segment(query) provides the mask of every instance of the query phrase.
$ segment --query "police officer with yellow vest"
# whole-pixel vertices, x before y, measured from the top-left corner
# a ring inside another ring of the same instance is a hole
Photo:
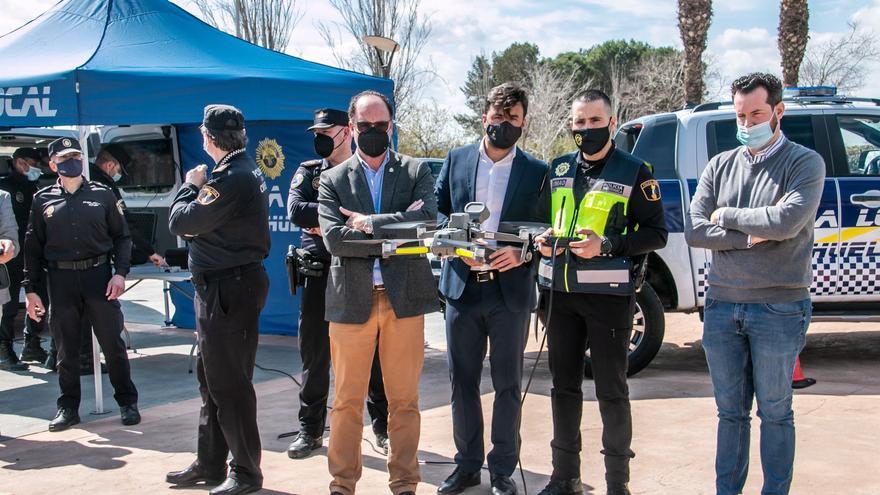
[[[626,372],[639,269],[648,253],[666,246],[667,234],[658,184],[646,163],[616,147],[611,137],[616,128],[609,97],[599,90],[586,90],[576,96],[572,104],[571,133],[580,151],[556,158],[550,166],[552,207],[550,220],[551,228],[536,240],[542,256],[539,272],[539,285],[542,289],[542,316],[547,326],[548,350],[553,383],[551,398],[554,434],[551,444],[553,469],[551,479],[540,495],[566,495],[584,493],[580,478],[581,422],[583,400],[582,387],[585,352],[589,346],[598,402],[602,419],[607,491],[608,495],[629,495],[629,461],[634,455],[631,449],[632,427]]]

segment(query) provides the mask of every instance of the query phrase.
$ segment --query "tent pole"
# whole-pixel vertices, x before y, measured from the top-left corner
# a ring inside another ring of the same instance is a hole
[[[95,394],[95,410],[93,414],[99,415],[109,412],[104,410],[103,401],[103,393],[100,356],[101,356],[100,346],[93,329],[90,332],[92,341],[93,367],[93,374]],[[89,152],[88,148],[89,126],[82,126],[77,126],[80,144],[82,148],[84,161],[83,172],[86,178],[89,179]]]

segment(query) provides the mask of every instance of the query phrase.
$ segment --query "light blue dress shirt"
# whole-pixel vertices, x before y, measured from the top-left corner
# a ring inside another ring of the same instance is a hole
[[[390,153],[386,152],[385,158],[379,168],[375,171],[363,160],[359,154],[357,155],[364,172],[372,196],[375,213],[381,213],[381,201],[385,167],[390,159]],[[379,258],[374,261],[373,276],[373,285],[382,285],[383,281],[379,264]]]

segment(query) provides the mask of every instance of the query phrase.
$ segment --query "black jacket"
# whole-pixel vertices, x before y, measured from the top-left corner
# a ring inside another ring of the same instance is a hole
[[[261,261],[268,256],[270,245],[268,214],[269,205],[268,190],[261,171],[243,149],[229,154],[215,166],[206,184],[199,188],[187,182],[180,189],[172,204],[169,221],[170,232],[189,241],[189,267],[194,274],[229,268]]]

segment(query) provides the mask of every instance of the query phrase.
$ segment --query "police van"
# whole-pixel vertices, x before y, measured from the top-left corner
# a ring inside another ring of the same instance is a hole
[[[815,223],[815,241],[813,253],[813,321],[880,321],[880,150],[880,99],[855,98],[838,95],[833,87],[788,89],[783,100],[786,108],[780,127],[787,138],[818,152],[825,160],[827,177]],[[702,312],[705,300],[707,274],[711,259],[710,251],[688,247],[684,235],[685,217],[702,171],[712,156],[739,146],[736,136],[737,127],[732,102],[714,102],[675,112],[645,116],[621,125],[615,137],[616,145],[651,164],[660,186],[669,234],[667,246],[649,256],[647,282],[639,293],[629,356],[629,375],[635,374],[649,364],[661,347],[664,331],[664,312]]]

